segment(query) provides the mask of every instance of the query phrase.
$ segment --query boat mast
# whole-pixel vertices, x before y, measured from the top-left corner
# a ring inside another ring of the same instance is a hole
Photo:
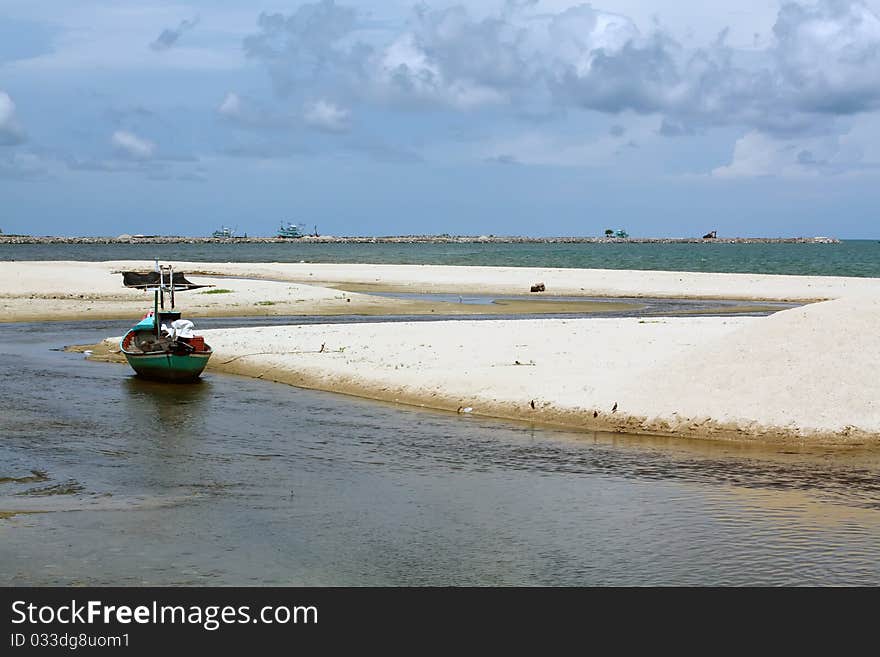
[[[159,319],[158,315],[159,295],[159,287],[154,292],[154,324],[156,331],[156,335],[157,339],[161,338],[160,331]],[[161,286],[161,271],[159,267],[159,262],[157,257],[155,260],[155,270],[160,273],[160,288]]]

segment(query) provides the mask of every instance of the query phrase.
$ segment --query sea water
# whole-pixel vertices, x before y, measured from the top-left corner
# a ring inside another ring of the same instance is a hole
[[[116,244],[0,244],[0,260],[68,260],[91,261],[114,260],[164,260],[216,262],[288,262],[422,264],[621,269],[880,277],[880,242],[873,240],[848,240],[838,244],[738,244],[704,243],[667,244],[610,243],[576,244],[450,243],[446,244],[348,243],[325,244],[292,240],[282,243]]]

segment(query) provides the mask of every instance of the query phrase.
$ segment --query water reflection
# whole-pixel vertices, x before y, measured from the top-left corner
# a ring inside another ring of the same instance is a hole
[[[180,434],[191,433],[198,436],[205,431],[205,418],[208,402],[212,397],[212,384],[208,379],[202,379],[192,382],[171,384],[145,379],[132,374],[123,381],[122,390],[125,394],[124,402],[127,421],[134,427],[150,427],[151,424],[158,423],[153,432],[159,435],[171,433]]]

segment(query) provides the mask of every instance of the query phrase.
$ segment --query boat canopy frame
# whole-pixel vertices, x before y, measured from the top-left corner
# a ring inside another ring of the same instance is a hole
[[[197,284],[187,280],[184,273],[174,273],[168,265],[167,270],[163,266],[163,270],[146,272],[125,271],[121,272],[123,276],[123,283],[125,287],[140,289],[147,291],[163,290],[170,292],[173,286],[174,291],[183,291],[207,287],[213,287],[213,285]]]
[[[170,298],[170,307],[173,312],[175,305],[175,292],[185,291],[215,286],[211,284],[196,284],[186,279],[185,274],[179,272],[175,274],[171,265],[160,265],[156,258],[155,270],[146,272],[125,271],[121,272],[123,276],[123,283],[125,287],[154,292],[154,308],[153,312],[154,326],[157,337],[161,335],[159,318],[160,310],[165,310],[165,294],[168,293]]]

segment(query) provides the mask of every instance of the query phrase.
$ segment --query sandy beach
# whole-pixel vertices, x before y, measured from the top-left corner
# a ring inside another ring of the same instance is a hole
[[[865,278],[647,271],[453,266],[284,263],[225,263],[173,262],[176,271],[185,272],[194,282],[215,286],[212,290],[193,291],[182,301],[191,317],[326,314],[449,314],[488,313],[597,312],[624,308],[620,306],[583,302],[565,307],[541,300],[547,296],[621,298],[686,298],[804,302],[851,297],[869,297],[878,295],[880,280]],[[154,263],[141,261],[75,262],[75,261],[0,262],[0,321],[40,321],[81,319],[85,313],[94,318],[119,319],[131,317],[151,306],[151,298],[142,292],[122,287],[121,270],[151,270]],[[529,305],[518,301],[515,308],[486,305],[480,307],[413,299],[395,299],[373,296],[371,292],[521,295],[529,297]],[[530,287],[543,282],[546,292],[531,295]]]
[[[318,281],[309,269],[292,269],[283,264],[169,263],[196,283],[214,287],[189,293],[181,301],[190,317],[318,315],[427,315],[433,313],[450,315],[565,312],[572,313],[597,312],[639,308],[639,304],[582,301],[562,302],[543,301],[538,294],[531,300],[480,306],[411,299],[396,299],[364,294],[357,291],[391,291],[400,289],[396,281],[409,274],[409,267],[386,285],[375,284],[386,272],[369,267],[351,270],[351,266],[341,264],[338,276],[331,268],[319,271],[331,281]],[[38,262],[0,262],[0,322],[75,320],[86,316],[96,319],[125,319],[141,314],[152,307],[152,296],[140,291],[123,287],[120,272],[126,270],[149,271],[153,263],[141,261],[93,262]],[[502,289],[528,294],[528,288],[515,285],[467,284],[472,278],[466,268],[457,268],[460,291],[504,293]],[[415,282],[407,291],[435,291]],[[570,296],[615,296],[611,295],[591,295],[581,292]],[[456,289],[454,283],[442,289]],[[510,276],[518,275],[513,267]]]
[[[528,294],[532,284],[545,283],[546,294],[570,296],[620,297],[652,297],[800,301],[823,300],[862,294],[875,294],[880,288],[880,281],[869,278],[684,272],[516,267],[357,264],[301,263],[182,263],[174,263],[180,270],[208,275],[233,276],[335,287],[356,291],[395,291],[402,292]],[[146,264],[121,261],[96,264],[111,270]]]
[[[781,312],[765,318],[584,319],[289,326],[205,331],[216,352],[211,369],[301,386],[438,409],[595,430],[741,440],[876,446],[880,437],[880,407],[875,373],[880,365],[880,341],[869,330],[880,314],[880,304],[840,300]],[[109,340],[105,348],[116,350],[116,340]],[[853,344],[861,344],[862,353],[854,353]]]
[[[880,392],[875,373],[880,370],[880,279],[632,271],[364,265],[174,263],[177,269],[231,292],[188,296],[185,305],[188,315],[308,314],[432,312],[435,303],[370,296],[349,289],[522,293],[525,285],[539,280],[555,293],[568,296],[663,296],[771,300],[827,300],[761,317],[651,317],[412,322],[291,326],[204,331],[215,352],[208,369],[325,390],[457,412],[563,425],[580,429],[724,439],[874,446],[880,441]],[[86,302],[110,316],[128,317],[146,307],[144,294],[122,288],[118,271],[147,263],[4,263],[0,298],[7,321],[82,317],[82,290],[91,290]],[[115,338],[104,343],[104,357],[118,360]]]

